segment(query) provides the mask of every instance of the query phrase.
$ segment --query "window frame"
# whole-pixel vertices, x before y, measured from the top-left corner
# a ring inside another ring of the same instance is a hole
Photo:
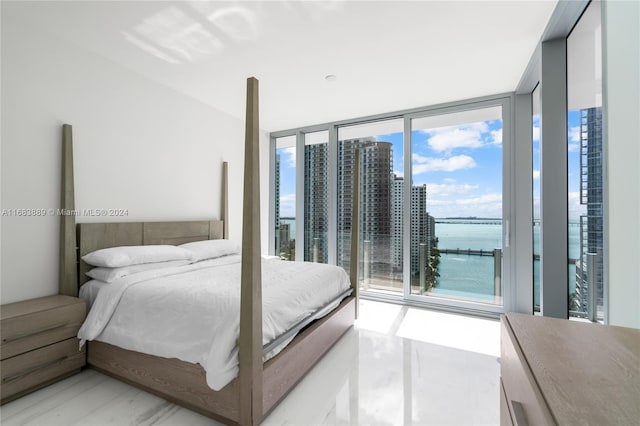
[[[512,309],[515,290],[513,249],[511,242],[515,241],[515,186],[512,182],[517,169],[513,159],[514,123],[514,92],[508,92],[499,94],[380,114],[278,131],[270,133],[270,177],[269,210],[270,218],[269,239],[270,255],[275,249],[275,142],[277,138],[296,135],[297,164],[296,171],[296,259],[303,259],[304,241],[304,134],[322,131],[329,131],[329,195],[328,264],[336,265],[337,259],[337,152],[338,128],[387,120],[400,119],[404,120],[404,173],[411,173],[411,156],[406,154],[411,152],[411,119],[419,117],[452,113],[494,106],[502,106],[503,141],[502,143],[503,155],[502,169],[503,219],[502,305],[496,305],[471,301],[410,295],[410,256],[403,256],[403,291],[401,295],[394,295],[363,293],[363,296],[369,299],[442,309],[460,312],[470,312],[482,315],[497,316]],[[404,206],[403,253],[410,253],[410,226],[411,180],[405,178],[403,200]]]

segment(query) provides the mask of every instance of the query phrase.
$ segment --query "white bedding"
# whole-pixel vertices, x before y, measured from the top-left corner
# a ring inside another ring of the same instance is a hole
[[[206,372],[207,385],[215,390],[221,389],[238,374],[238,349],[240,293],[240,255],[232,255],[188,265],[149,271],[127,276],[101,287],[87,318],[78,335],[82,342],[94,339],[131,350],[168,358],[174,358],[202,365]],[[330,265],[262,259],[263,306],[263,344],[267,344],[301,320],[336,298],[349,287],[348,276],[342,268]]]
[[[101,289],[105,286],[111,285],[109,283],[97,280],[90,280],[82,285],[79,290],[79,298],[83,299],[87,304],[88,311],[90,310]]]

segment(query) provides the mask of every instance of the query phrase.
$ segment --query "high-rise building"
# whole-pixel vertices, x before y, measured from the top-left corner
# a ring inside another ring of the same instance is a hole
[[[291,243],[294,241],[290,239],[290,224],[282,222],[278,232],[280,244],[279,249],[276,254],[283,259],[288,260],[295,260],[295,244]]]
[[[393,152],[391,143],[368,138],[343,140],[338,143],[337,168],[337,188],[338,258],[344,268],[349,268],[353,199],[353,182],[357,149],[360,154],[360,245],[363,258],[361,276],[375,280],[391,280],[402,281],[403,265],[404,216],[403,201],[404,179],[393,174]],[[304,261],[328,262],[328,181],[329,155],[327,143],[305,145],[304,158]],[[411,187],[410,220],[410,269],[412,275],[419,275],[421,253],[428,262],[433,243],[435,220],[427,212],[427,195],[426,184]],[[280,232],[280,244],[284,245],[286,238]],[[276,171],[279,171],[279,156],[276,160]],[[279,175],[276,179],[277,196]]]
[[[411,189],[410,212],[411,221],[410,238],[410,252],[411,256],[410,267],[411,276],[419,274],[420,268],[420,258],[421,252],[420,245],[424,244],[422,254],[425,258],[425,265],[428,261],[433,243],[432,238],[435,234],[435,220],[427,213],[427,194],[426,185],[413,185]],[[392,197],[392,214],[391,257],[394,271],[402,271],[403,253],[403,227],[404,223],[403,212],[403,193],[404,179],[394,175]]]
[[[304,153],[305,157],[304,168],[304,260],[324,263],[328,262],[327,234],[328,230],[328,167],[329,163],[327,143],[305,145]]]
[[[361,191],[360,216],[361,244],[363,255],[363,263],[366,269],[363,276],[374,276],[381,279],[391,278],[392,270],[390,259],[392,169],[393,163],[392,143],[379,141],[369,138],[338,141],[338,172],[337,176],[338,192],[338,209],[337,213],[338,231],[338,255],[343,267],[348,268],[350,256],[350,234],[352,222],[353,192],[353,176],[355,165],[356,150],[360,150],[360,173]]]
[[[276,152],[275,159],[275,251],[276,255],[280,254],[281,245],[280,228],[280,155]]]
[[[420,255],[424,255],[427,263],[428,261],[431,249],[428,239],[428,226],[429,224],[427,210],[427,196],[426,185],[411,186],[411,237],[410,241],[411,249],[411,274],[419,273],[420,263]],[[423,245],[422,254],[419,246]]]
[[[587,214],[580,217],[581,237],[580,259],[576,262],[576,296],[577,308],[584,312],[589,312],[589,299],[592,292],[597,306],[602,306],[604,279],[603,246],[603,148],[602,139],[602,107],[581,110],[580,137],[581,196],[580,198],[581,204],[586,205]],[[595,305],[591,309],[596,310]]]
[[[403,214],[404,210],[403,205],[403,198],[404,178],[394,175],[392,183],[392,195],[391,212],[392,216],[391,225],[391,261],[393,272],[402,274],[403,268],[403,229],[404,219]]]

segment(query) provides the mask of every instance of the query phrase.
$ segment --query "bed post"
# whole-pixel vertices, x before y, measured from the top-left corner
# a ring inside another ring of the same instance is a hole
[[[73,164],[72,131],[72,126],[68,124],[63,124],[62,162],[61,195],[60,229],[59,266],[59,293],[63,295],[77,296],[78,292],[77,279],[76,236]]]
[[[351,240],[350,263],[350,280],[355,298],[355,317],[358,318],[359,308],[359,249],[359,228],[360,186],[360,150],[356,148],[355,155],[355,167],[353,177],[353,198],[351,224]]]
[[[221,219],[223,222],[223,239],[229,239],[228,224],[229,219],[228,208],[228,162],[224,160],[223,165],[222,190],[221,211]]]
[[[241,284],[241,304],[239,350],[239,424],[244,425],[258,425],[262,419],[263,409],[262,310],[261,259],[260,227],[259,150],[258,89],[258,80],[252,77],[247,80],[247,95],[245,141],[242,249]]]

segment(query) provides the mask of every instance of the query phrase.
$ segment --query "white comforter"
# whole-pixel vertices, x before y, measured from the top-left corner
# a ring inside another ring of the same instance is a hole
[[[232,255],[184,266],[148,271],[124,277],[104,286],[100,291],[78,335],[82,342],[95,339],[130,350],[201,364],[205,370],[208,385],[215,390],[221,389],[237,375],[240,295],[240,255]],[[276,259],[262,260],[263,310],[263,344],[269,343],[299,321],[336,298],[349,287],[348,277],[342,268],[323,264],[287,262]]]

